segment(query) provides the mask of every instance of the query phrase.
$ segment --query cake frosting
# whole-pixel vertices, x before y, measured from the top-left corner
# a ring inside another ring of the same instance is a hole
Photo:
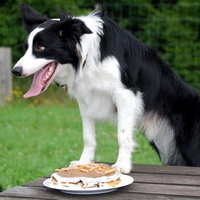
[[[81,165],[74,167],[69,167],[56,170],[54,171],[56,172],[51,175],[51,182],[54,184],[60,185],[73,188],[86,188],[90,187],[91,188],[107,186],[114,186],[120,182],[120,176],[121,174],[119,173],[114,169],[110,166],[106,164],[102,164],[92,163],[90,164],[85,165]]]

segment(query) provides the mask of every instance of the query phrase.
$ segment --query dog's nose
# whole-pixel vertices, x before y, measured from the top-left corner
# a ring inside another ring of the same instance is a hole
[[[16,75],[17,76],[21,76],[22,74],[22,67],[18,66],[17,66],[12,69],[12,73]]]

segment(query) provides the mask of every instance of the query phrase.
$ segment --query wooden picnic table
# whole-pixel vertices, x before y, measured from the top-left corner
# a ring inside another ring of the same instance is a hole
[[[134,183],[126,187],[120,188],[115,191],[110,193],[85,196],[73,195],[63,193],[57,190],[50,189],[43,186],[43,181],[50,177],[49,176],[43,177],[21,186],[17,186],[10,189],[6,191],[0,193],[0,199],[5,200],[10,200],[25,199],[29,200],[34,199],[63,200],[84,199],[90,200],[97,199],[105,199],[120,200],[131,199],[135,200],[139,199],[144,200],[189,200],[200,199],[200,168],[196,167],[167,166],[141,165],[135,164],[133,169],[130,175],[135,179]]]

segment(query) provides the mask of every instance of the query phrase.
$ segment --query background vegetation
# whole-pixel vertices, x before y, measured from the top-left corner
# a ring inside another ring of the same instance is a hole
[[[139,0],[121,0],[116,3],[109,0],[105,1],[83,0],[53,0],[49,1],[45,0],[24,0],[24,1],[45,15],[55,18],[57,15],[57,10],[60,9],[68,11],[76,15],[82,14],[93,10],[97,2],[101,5],[102,9],[106,11],[107,15],[116,21],[121,24],[121,26],[130,31],[143,42],[156,50],[159,54],[182,78],[199,90],[200,90],[200,84],[199,80],[200,72],[199,68],[200,58],[200,1],[174,0]],[[0,36],[0,46],[8,46],[12,47],[13,53],[13,64],[19,59],[23,52],[23,43],[26,36],[26,33],[22,25],[18,7],[20,0],[0,0],[0,19],[1,23]],[[14,83],[17,83],[18,86],[23,89],[24,81],[14,79]]]
[[[43,94],[38,97],[27,100],[22,99],[22,95],[28,88],[27,79],[17,79],[13,76],[13,100],[9,99],[9,106],[0,108],[0,185],[5,189],[27,182],[50,173],[55,169],[67,165],[72,160],[78,159],[82,150],[81,121],[77,105],[73,100],[67,98],[63,91],[56,88],[56,86],[52,86]],[[98,1],[109,16],[119,23],[126,29],[130,31],[142,41],[156,50],[163,59],[189,83],[200,89],[199,75],[200,51],[200,2],[195,2],[180,0],[169,1],[165,0],[140,0],[139,3],[135,0],[122,0],[115,3],[108,1]],[[13,64],[23,55],[23,44],[26,34],[21,21],[18,7],[20,0],[0,0],[0,19],[1,23],[0,34],[0,46],[8,46],[12,47],[13,59]],[[86,13],[94,9],[95,1],[89,0],[23,0],[28,4],[49,17],[57,17],[56,13],[58,9],[69,11],[75,15]],[[109,124],[98,125],[97,132],[98,147],[95,161],[114,162],[117,155],[117,151],[116,128]],[[153,164],[161,164],[157,155],[143,137],[142,134],[137,134],[136,138],[140,146],[137,148],[133,158],[134,163]]]

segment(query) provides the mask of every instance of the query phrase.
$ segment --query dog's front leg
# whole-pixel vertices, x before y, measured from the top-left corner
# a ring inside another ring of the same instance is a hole
[[[87,164],[93,162],[95,153],[96,146],[96,142],[95,125],[95,120],[91,118],[82,116],[83,132],[84,150],[83,148],[82,154],[79,160],[80,161],[72,161],[70,165],[71,166],[75,166],[81,164]]]
[[[133,139],[133,137],[134,129],[137,123],[137,121],[142,111],[142,106],[141,95],[136,95],[131,91],[127,90],[123,90],[116,95],[115,98],[117,108],[118,116],[118,136],[119,150],[117,162],[112,166],[122,173],[128,173],[131,171],[132,165],[132,154],[133,150],[136,145],[136,144]]]

